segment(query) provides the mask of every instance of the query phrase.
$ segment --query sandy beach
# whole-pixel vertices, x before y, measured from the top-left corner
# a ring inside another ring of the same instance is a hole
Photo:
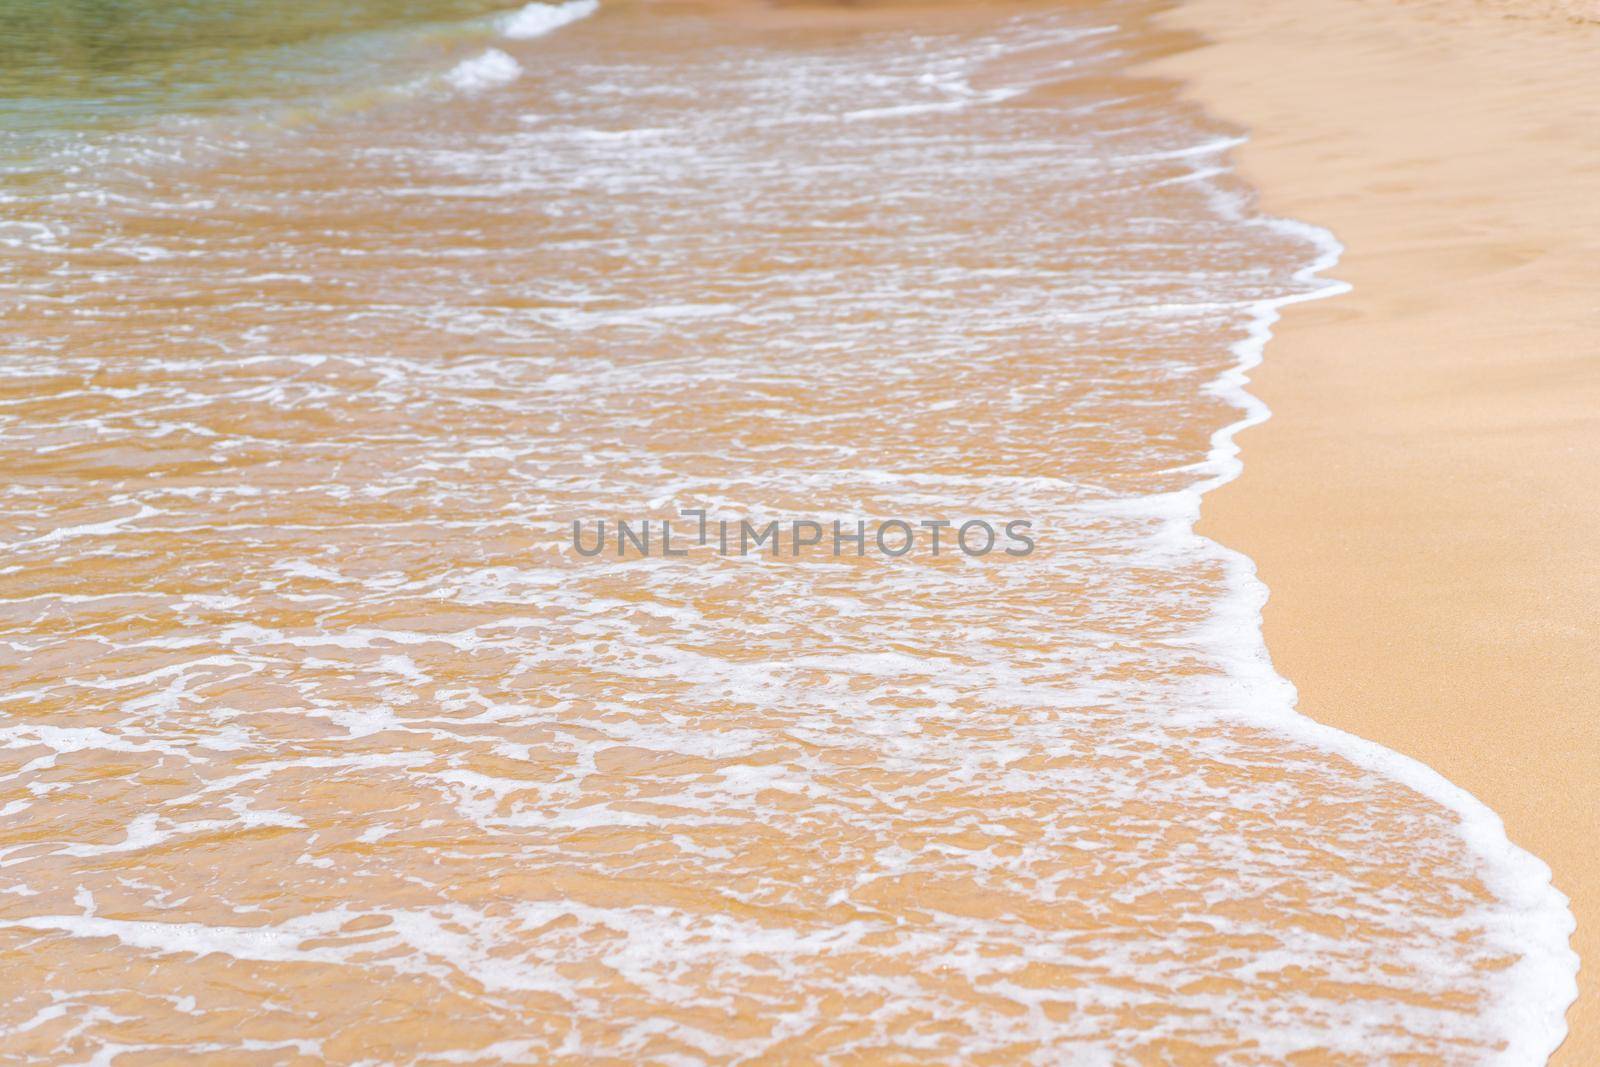
[[[1593,29],[1565,14],[1348,2],[1267,15],[1236,0],[817,5],[629,0],[297,0],[287,22],[259,5],[0,1],[0,285],[7,303],[0,409],[0,1044],[10,1062],[539,1063],[1544,1063],[1575,987],[1568,892],[1589,935],[1591,637],[1594,375],[1584,369],[1592,295]],[[1584,1002],[1567,1062],[1594,1060]]]
[[[1243,436],[1245,475],[1207,500],[1202,531],[1252,556],[1271,591],[1265,634],[1278,669],[1298,687],[1302,712],[1423,760],[1500,812],[1512,840],[1549,862],[1579,921],[1573,944],[1584,960],[1568,1038],[1553,1062],[1584,1065],[1600,1058],[1600,889],[1594,845],[1600,801],[1595,604],[1600,598],[1600,461],[1600,363],[1596,362],[1600,123],[1595,54],[1600,28],[1575,5],[1390,4],[1343,0],[1308,7],[1200,0],[1172,12],[1168,21],[1214,42],[1157,65],[1185,79],[1208,108],[1250,131],[1238,160],[1272,212],[1328,226],[1347,247],[1335,274],[1355,286],[1348,296],[1290,309],[1253,380],[1275,417]]]

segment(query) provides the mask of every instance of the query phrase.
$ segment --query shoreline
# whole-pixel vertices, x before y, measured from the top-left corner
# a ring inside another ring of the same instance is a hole
[[[1600,1058],[1599,866],[1589,846],[1600,826],[1600,731],[1590,713],[1600,682],[1592,608],[1600,594],[1593,535],[1600,524],[1600,362],[1586,357],[1584,341],[1600,323],[1595,287],[1600,210],[1590,195],[1600,146],[1592,56],[1600,25],[1510,6],[1467,9],[1434,0],[1416,6],[1337,0],[1312,16],[1230,0],[1191,0],[1163,16],[1165,26],[1201,36],[1206,44],[1153,64],[1224,120],[1247,127],[1251,140],[1234,152],[1239,172],[1261,192],[1264,211],[1330,229],[1346,249],[1330,276],[1354,287],[1336,298],[1287,308],[1249,389],[1273,411],[1271,421],[1243,430],[1244,474],[1209,493],[1199,531],[1252,558],[1271,595],[1264,611],[1266,643],[1279,672],[1298,687],[1302,714],[1420,760],[1500,814],[1511,840],[1549,864],[1579,923],[1570,943],[1584,960],[1566,1041],[1551,1062],[1579,1064]]]

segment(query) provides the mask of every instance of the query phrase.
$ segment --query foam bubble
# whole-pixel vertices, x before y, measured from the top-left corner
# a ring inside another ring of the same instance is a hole
[[[444,76],[445,81],[458,91],[471,94],[509,83],[521,76],[522,68],[518,62],[506,53],[497,49],[489,49],[479,55],[460,63]]]

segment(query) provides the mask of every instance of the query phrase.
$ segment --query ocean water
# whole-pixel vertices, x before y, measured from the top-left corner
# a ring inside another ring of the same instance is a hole
[[[1559,1042],[1573,987],[1569,913],[1540,861],[1509,845],[1493,813],[1416,763],[1298,717],[1259,635],[1262,589],[1247,559],[1192,532],[1204,492],[1238,473],[1234,432],[1267,414],[1243,389],[1282,305],[1338,293],[1332,236],[1260,214],[1226,158],[1239,137],[1134,65],[1177,47],[1144,3],[826,8],[618,4],[32,5],[4,1],[0,272],[0,1049],[14,1062],[506,1062],[1536,1063]],[[686,556],[574,552],[572,522],[681,519],[682,508],[736,521],[1028,520],[1034,552],[729,555],[692,543]]]

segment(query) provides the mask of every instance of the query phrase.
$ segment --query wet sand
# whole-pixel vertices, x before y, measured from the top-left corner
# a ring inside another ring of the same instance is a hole
[[[1265,635],[1279,670],[1298,686],[1305,713],[1423,760],[1500,812],[1513,840],[1549,862],[1579,921],[1573,944],[1585,960],[1567,1042],[1552,1062],[1578,1064],[1600,1061],[1600,866],[1596,860],[1600,669],[1594,607],[1600,599],[1600,361],[1595,360],[1600,276],[1600,70],[1594,59],[1600,28],[1575,5],[1392,4],[1337,0],[1315,7],[1200,0],[1172,12],[1169,24],[1202,33],[1215,43],[1161,63],[1216,113],[1250,129],[1238,160],[1272,212],[1328,226],[1347,246],[1335,275],[1355,285],[1348,296],[1290,309],[1254,380],[1274,419],[1243,436],[1245,475],[1208,499],[1202,531],[1252,556],[1271,592]]]

